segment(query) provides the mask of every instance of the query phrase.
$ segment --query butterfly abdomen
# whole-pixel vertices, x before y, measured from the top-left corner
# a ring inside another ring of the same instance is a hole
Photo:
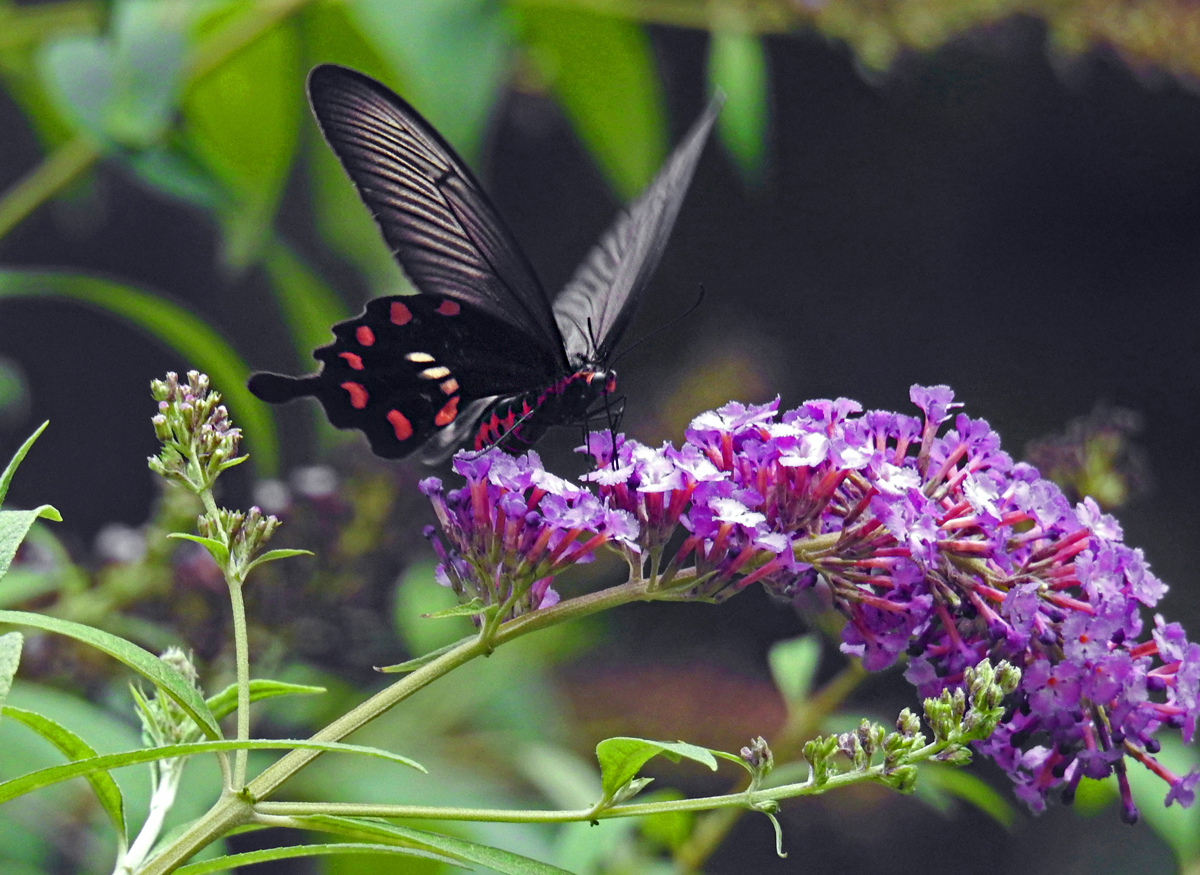
[[[534,444],[553,426],[582,423],[595,416],[604,396],[615,393],[616,383],[615,372],[584,369],[563,377],[547,387],[500,400],[484,415],[476,432],[473,448],[478,451],[499,443],[507,449],[517,449]]]

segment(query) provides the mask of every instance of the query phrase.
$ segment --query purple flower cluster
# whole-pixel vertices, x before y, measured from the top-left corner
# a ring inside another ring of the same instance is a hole
[[[558,603],[559,596],[550,586],[553,576],[572,564],[590,561],[598,547],[611,543],[632,545],[639,531],[635,521],[623,511],[611,509],[594,494],[546,471],[534,451],[515,459],[495,450],[480,454],[458,454],[453,463],[455,471],[466,479],[466,486],[446,493],[439,478],[427,478],[420,483],[420,490],[431,499],[438,520],[451,546],[447,549],[431,527],[425,529],[441,561],[437,569],[438,582],[451,588],[464,603],[477,599],[482,607],[497,607],[499,621]]]
[[[1056,788],[1069,800],[1082,777],[1118,776],[1127,820],[1137,816],[1125,777],[1126,759],[1137,760],[1168,782],[1167,803],[1191,804],[1200,773],[1175,776],[1154,759],[1160,727],[1176,728],[1190,742],[1200,707],[1200,647],[1160,617],[1144,641],[1141,608],[1154,606],[1167,589],[1149,570],[1140,551],[1124,545],[1119,525],[1088,499],[1075,507],[1031,466],[1012,461],[987,423],[958,414],[944,432],[956,404],[948,387],[913,387],[911,398],[923,417],[863,410],[853,400],[815,401],[779,415],[777,402],[760,406],[729,405],[694,419],[682,449],[651,447],[597,433],[589,439],[599,500],[543,472],[536,460],[506,460],[502,488],[489,471],[468,474],[469,487],[442,502],[439,487],[429,489],[459,554],[443,558],[452,582],[492,575],[498,580],[526,561],[544,576],[607,541],[615,543],[665,596],[675,580],[692,597],[719,600],[757,581],[785,599],[816,590],[846,617],[842,648],[874,671],[908,654],[907,677],[925,698],[962,684],[964,671],[984,659],[1006,659],[1024,672],[1011,713],[979,748],[1009,772],[1022,799],[1037,811]],[[584,544],[561,550],[547,566],[550,541],[576,538],[590,531]],[[512,511],[500,511],[485,487],[511,496]],[[682,526],[682,546],[668,551],[668,540]],[[558,491],[534,485],[540,477],[556,484]]]

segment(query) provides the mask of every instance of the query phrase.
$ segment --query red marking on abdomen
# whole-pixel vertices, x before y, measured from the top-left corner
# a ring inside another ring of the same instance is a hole
[[[413,429],[411,423],[404,415],[397,410],[393,409],[386,414],[386,418],[393,427],[397,440],[403,442],[413,435]]]
[[[347,391],[350,397],[350,403],[353,408],[361,410],[365,408],[369,399],[369,395],[365,387],[358,383],[348,381],[340,384],[340,387]]]
[[[447,425],[453,421],[457,415],[457,407],[460,396],[454,396],[442,407],[436,415],[434,420],[436,426],[443,426]]]
[[[337,355],[345,360],[352,369],[362,371],[364,367],[361,357],[359,355],[349,352],[342,352]]]
[[[451,300],[443,300],[435,310],[443,316],[453,316],[458,315],[461,309],[459,304]]]
[[[398,302],[393,302],[390,306],[390,321],[398,326],[402,326],[408,324],[412,320],[413,316],[411,311],[404,303]]]
[[[360,345],[368,347],[374,344],[375,340],[375,335],[371,328],[365,325],[359,325],[355,331],[355,336]]]

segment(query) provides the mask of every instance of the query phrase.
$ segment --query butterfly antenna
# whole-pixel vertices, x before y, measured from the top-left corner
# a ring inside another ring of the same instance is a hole
[[[702,305],[706,292],[704,287],[701,283],[695,302],[683,313],[666,324],[662,325],[640,338],[612,359],[610,366],[615,364],[628,353],[646,341],[672,328],[690,316]]]

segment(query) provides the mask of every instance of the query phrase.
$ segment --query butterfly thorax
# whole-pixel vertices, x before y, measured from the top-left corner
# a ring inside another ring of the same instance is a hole
[[[480,450],[501,442],[511,449],[535,443],[551,426],[584,423],[601,412],[605,398],[616,392],[616,371],[593,368],[583,368],[562,378],[545,388],[501,399],[494,404],[481,420],[475,436],[474,449]]]

